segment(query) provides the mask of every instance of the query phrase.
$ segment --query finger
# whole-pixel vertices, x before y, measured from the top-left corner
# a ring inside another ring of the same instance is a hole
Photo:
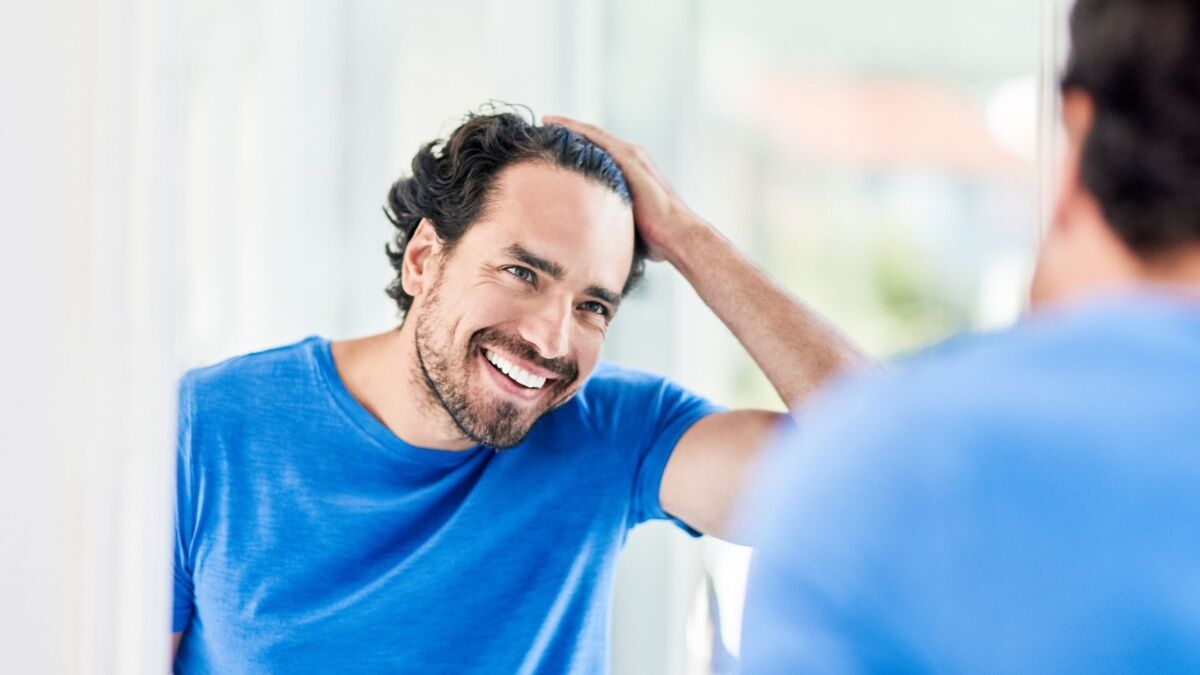
[[[607,151],[611,151],[623,147],[625,143],[601,128],[592,124],[566,117],[551,115],[543,117],[543,123],[560,125],[583,135]]]
[[[597,126],[571,118],[555,116],[550,116],[543,119],[544,122],[559,125],[581,134],[593,141],[599,144],[617,140],[609,134]]]

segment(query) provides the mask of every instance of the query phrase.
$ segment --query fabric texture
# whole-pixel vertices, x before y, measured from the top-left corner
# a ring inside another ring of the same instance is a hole
[[[758,487],[738,518],[746,537],[757,544],[746,601],[742,648],[743,674],[875,672],[1019,673],[1200,672],[1200,301],[1151,290],[1099,297],[1032,318],[1005,333],[961,339],[903,364],[893,375],[842,383],[803,412],[796,430],[779,440],[758,469]]]
[[[353,399],[337,375],[327,340],[314,337],[290,346],[238,358],[189,373],[181,380],[173,631],[184,631],[175,666],[178,673],[607,673],[609,606],[616,557],[630,529],[644,520],[669,518],[657,499],[663,470],[678,439],[696,421],[717,408],[660,377],[601,364],[574,399],[540,419],[520,446],[499,452],[483,447],[457,452],[422,449],[406,444]]]

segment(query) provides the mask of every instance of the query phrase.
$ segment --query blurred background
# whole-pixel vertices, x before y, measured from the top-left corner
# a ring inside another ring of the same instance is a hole
[[[888,358],[927,346],[957,331],[1005,326],[1021,313],[1057,158],[1056,83],[1067,0],[839,0],[449,0],[435,3],[374,0],[48,0],[6,4],[0,28],[0,191],[5,237],[0,252],[9,375],[3,385],[0,482],[0,668],[6,672],[163,673],[167,650],[175,379],[184,369],[318,334],[337,340],[395,326],[394,304],[382,293],[392,275],[382,249],[392,229],[380,211],[385,193],[422,143],[453,130],[464,113],[492,100],[589,119],[647,148],[690,204],[781,282],[829,317],[876,356]],[[740,641],[741,600],[750,551],[709,539],[692,540],[663,523],[636,530],[620,565],[613,618],[613,673],[687,675],[734,672]],[[657,264],[610,332],[607,359],[665,374],[728,406],[784,407],[750,360],[674,271]]]

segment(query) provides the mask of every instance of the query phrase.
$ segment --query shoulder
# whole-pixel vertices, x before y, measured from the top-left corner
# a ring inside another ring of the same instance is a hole
[[[291,389],[312,380],[317,359],[327,343],[324,339],[314,336],[295,343],[234,357],[215,364],[190,370],[180,380],[180,402],[193,411],[215,408],[240,408],[257,402],[276,398],[279,392]]]
[[[627,429],[654,423],[663,415],[682,405],[712,406],[707,401],[660,374],[619,366],[609,362],[601,362],[575,397],[571,404],[581,417],[596,430]]]
[[[872,391],[858,395],[877,397],[876,404],[889,401],[887,408],[906,418],[935,416],[941,419],[960,419],[973,426],[992,418],[1031,428],[1087,404],[1107,386],[1116,386],[1130,378],[1145,377],[1129,371],[1153,366],[1165,355],[1181,353],[1164,347],[1181,333],[1171,325],[1179,320],[1179,308],[1150,296],[1133,295],[1087,299],[1037,313],[1004,331],[958,336],[920,354],[897,361],[890,376],[862,386]]]
[[[600,362],[577,396],[581,403],[602,412],[623,407],[637,407],[646,412],[644,406],[661,403],[666,399],[684,396],[699,397],[661,374],[621,366],[608,362]]]
[[[1112,404],[1103,402],[1120,383],[1113,380],[1131,377],[1125,364],[1132,350],[1159,344],[1152,336],[1143,338],[1147,322],[1123,303],[1088,303],[1032,317],[1005,331],[958,336],[923,352],[894,362],[887,373],[845,378],[814,397],[799,410],[796,424],[777,441],[768,461],[772,470],[787,475],[819,475],[832,482],[841,478],[865,486],[865,476],[877,476],[882,484],[897,485],[903,475],[920,484],[932,476],[966,480],[981,467],[1045,461],[1044,450],[1065,437],[1079,438],[1088,417]]]
[[[1058,393],[1045,385],[1047,367],[1056,369],[1065,333],[1060,326],[1036,322],[1000,332],[956,337],[927,351],[893,362],[888,371],[840,379],[800,407],[795,423],[778,439],[770,453],[772,468],[787,474],[823,475],[826,480],[870,474],[889,480],[908,474],[917,476],[946,471],[948,464],[983,460],[983,453],[946,451],[981,450],[1022,429],[1037,429],[1040,417],[1053,416]]]
[[[644,394],[672,385],[671,381],[662,375],[643,370],[628,368],[603,360],[597,366],[582,389],[581,394],[595,399]]]

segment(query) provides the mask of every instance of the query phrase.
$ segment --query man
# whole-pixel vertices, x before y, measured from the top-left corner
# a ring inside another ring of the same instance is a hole
[[[617,159],[563,126],[535,126],[511,113],[472,116],[445,141],[424,146],[389,195],[387,210],[397,230],[389,254],[397,275],[389,291],[405,317],[397,330],[332,345],[320,337],[191,372],[181,384],[174,619],[177,672],[353,672],[553,673],[607,671],[608,606],[616,556],[630,528],[647,519],[672,518],[691,531],[723,535],[744,467],[780,417],[765,411],[723,411],[659,377],[597,363],[606,332],[647,257],[673,264],[745,345],[785,400],[793,401],[861,358],[849,344],[737,253],[717,232],[683,207],[642,154],[609,138],[608,147]]]
[[[1054,218],[1040,255],[1032,292],[1037,315],[1005,333],[958,341],[903,366],[894,377],[844,383],[801,414],[801,422],[765,465],[745,521],[757,547],[747,596],[742,648],[743,673],[936,672],[1200,672],[1200,4],[1192,0],[1079,0],[1071,17],[1072,48],[1063,84],[1063,112],[1068,144]]]

